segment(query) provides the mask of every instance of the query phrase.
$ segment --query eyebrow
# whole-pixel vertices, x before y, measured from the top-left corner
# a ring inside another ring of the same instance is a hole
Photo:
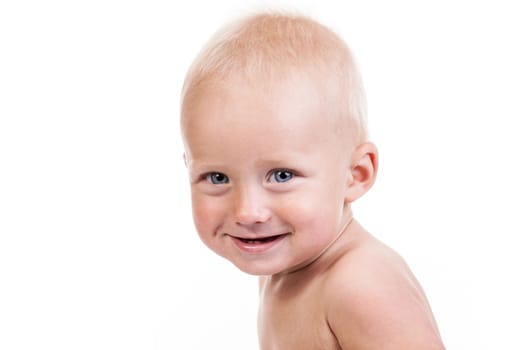
[[[306,152],[286,152],[281,154],[277,153],[269,157],[257,159],[255,164],[260,165],[282,163],[296,163],[309,156],[310,154]]]
[[[259,157],[253,161],[253,165],[257,167],[292,167],[306,158],[312,155],[310,152],[295,152],[289,151],[287,152],[277,152],[264,157]],[[213,171],[213,169],[227,169],[233,164],[239,164],[239,162],[233,161],[223,162],[217,161],[217,158],[203,157],[193,158],[193,160],[188,163],[188,168],[194,169],[195,171],[202,172]]]

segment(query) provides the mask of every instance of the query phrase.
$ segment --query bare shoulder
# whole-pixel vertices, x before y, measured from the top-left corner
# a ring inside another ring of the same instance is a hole
[[[332,331],[343,349],[444,349],[432,312],[422,289],[405,262],[398,254],[371,236],[369,236],[356,248],[343,254],[327,273],[324,287],[327,321]]]

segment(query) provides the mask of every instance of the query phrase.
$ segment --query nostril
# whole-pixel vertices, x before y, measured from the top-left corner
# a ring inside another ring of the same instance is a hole
[[[269,220],[270,216],[269,211],[262,207],[246,206],[237,209],[235,213],[235,221],[239,224],[243,225],[247,225],[259,223],[263,223]]]
[[[266,222],[270,217],[269,209],[265,207],[264,194],[257,191],[257,188],[246,188],[251,186],[240,188],[239,187],[234,205],[233,213],[236,224],[247,225]]]
[[[247,225],[266,222],[269,218],[269,215],[267,215],[261,212],[244,212],[240,213],[237,213],[236,218],[235,218],[237,223],[241,225]]]

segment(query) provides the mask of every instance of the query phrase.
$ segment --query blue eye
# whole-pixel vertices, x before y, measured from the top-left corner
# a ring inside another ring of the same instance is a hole
[[[271,175],[270,182],[274,182],[281,183],[286,182],[290,180],[294,177],[294,173],[290,171],[284,170],[274,170]]]
[[[206,180],[211,183],[214,184],[225,184],[229,182],[229,180],[227,176],[225,174],[217,172],[213,172],[206,175]]]

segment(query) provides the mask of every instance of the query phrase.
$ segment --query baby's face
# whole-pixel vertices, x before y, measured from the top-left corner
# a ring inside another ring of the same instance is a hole
[[[192,106],[183,111],[183,129],[186,152],[185,157],[190,176],[194,222],[202,241],[216,253],[228,259],[245,272],[257,275],[270,275],[294,270],[316,259],[335,238],[344,224],[345,191],[349,172],[350,150],[343,150],[339,138],[334,136],[334,122],[328,122],[330,110],[322,104],[315,90],[309,85],[295,81],[283,83],[263,91],[237,81],[228,84],[229,88],[206,89],[200,92]]]

